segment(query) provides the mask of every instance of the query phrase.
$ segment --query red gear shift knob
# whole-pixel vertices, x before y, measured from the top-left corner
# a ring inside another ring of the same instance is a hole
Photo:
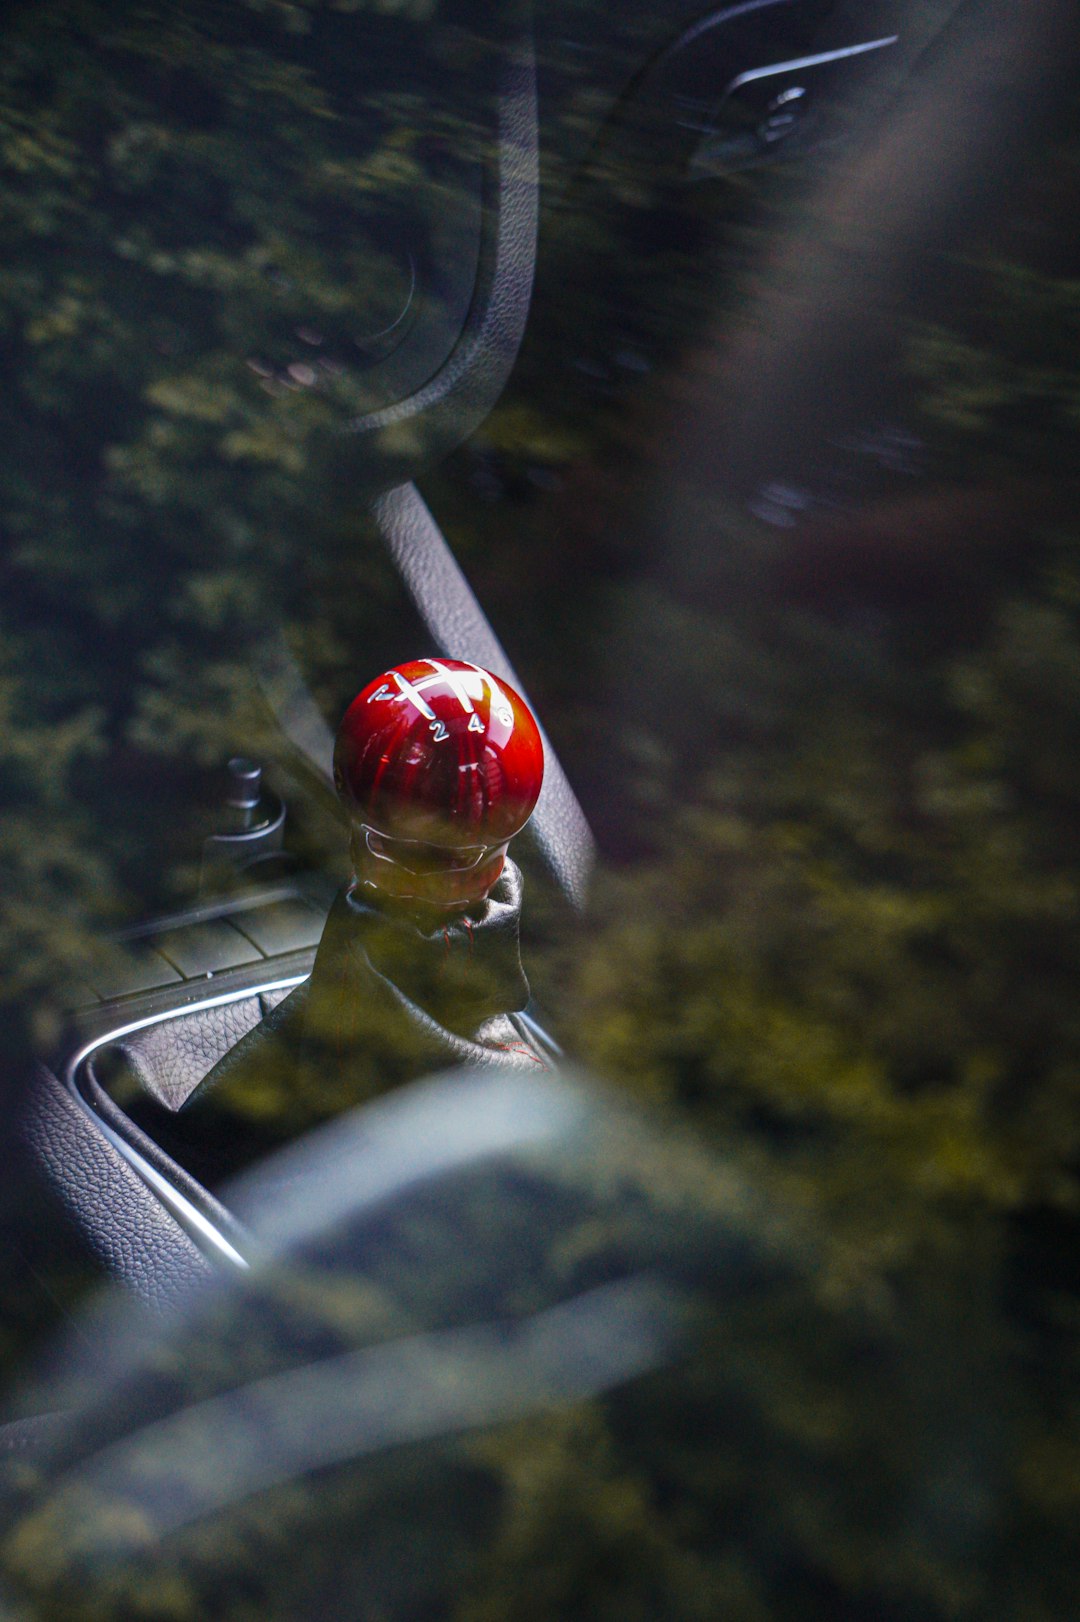
[[[543,749],[537,724],[521,697],[506,683],[478,666],[457,660],[422,659],[397,666],[371,681],[348,708],[338,731],[334,759],[335,784],[351,819],[353,860],[358,882],[390,899],[458,911],[484,898],[501,874],[508,841],[524,827],[536,804],[543,777]]]

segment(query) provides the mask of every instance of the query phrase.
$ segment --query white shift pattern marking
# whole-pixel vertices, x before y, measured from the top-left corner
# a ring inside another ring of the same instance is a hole
[[[432,674],[410,682],[396,670],[391,673],[399,689],[399,697],[408,699],[428,721],[435,721],[435,714],[423,696],[424,692],[444,686],[457,698],[464,713],[474,718],[476,725],[470,722],[470,730],[482,730],[482,723],[475,714],[474,703],[482,700],[486,689],[490,693],[491,705],[500,721],[505,725],[512,725],[513,716],[504,694],[489,673],[474,665],[469,666],[469,673],[450,670],[437,659],[427,658],[424,662],[431,667]],[[381,688],[372,698],[383,696]]]

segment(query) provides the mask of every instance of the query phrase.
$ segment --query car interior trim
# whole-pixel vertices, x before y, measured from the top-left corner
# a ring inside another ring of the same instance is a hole
[[[204,999],[109,1028],[81,1047],[64,1066],[62,1079],[68,1092],[91,1122],[210,1259],[245,1271],[250,1266],[247,1260],[213,1220],[147,1158],[137,1144],[114,1125],[104,1119],[88,1088],[89,1062],[99,1050],[135,1032],[195,1012],[213,1009],[242,999],[294,989],[308,977],[304,974],[285,977]]]
[[[760,80],[844,60],[894,45],[899,41],[899,35],[895,34],[826,52],[775,63],[744,72],[731,81],[725,93],[725,99],[750,83]]]

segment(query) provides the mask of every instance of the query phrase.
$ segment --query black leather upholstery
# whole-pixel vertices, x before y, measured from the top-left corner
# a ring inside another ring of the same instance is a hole
[[[199,1010],[137,1031],[115,1044],[146,1093],[159,1104],[173,1112],[181,1109],[201,1081],[226,1053],[248,1033],[287,994],[283,991],[251,997],[211,1009]]]
[[[125,1283],[153,1308],[165,1310],[175,1307],[190,1288],[211,1275],[211,1266],[198,1248],[50,1070],[39,1065],[36,1086],[31,1090],[22,1124],[24,1139],[48,1185],[72,1218],[102,1269]]]

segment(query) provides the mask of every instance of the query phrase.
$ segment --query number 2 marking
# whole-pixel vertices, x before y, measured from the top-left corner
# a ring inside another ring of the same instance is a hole
[[[445,740],[448,736],[447,729],[443,721],[436,719],[430,723],[429,730],[433,733],[435,742],[440,742]]]

